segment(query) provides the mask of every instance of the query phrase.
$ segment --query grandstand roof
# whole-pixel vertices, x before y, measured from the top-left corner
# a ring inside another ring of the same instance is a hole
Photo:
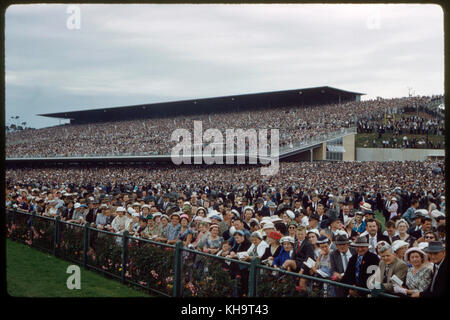
[[[216,112],[239,111],[282,107],[289,106],[297,106],[312,105],[353,101],[359,98],[363,93],[348,91],[327,86],[317,87],[267,92],[205,98],[136,105],[73,111],[55,113],[37,114],[41,116],[65,119],[70,119],[72,123],[89,123],[107,121],[129,120],[143,118],[149,118],[163,116],[170,116]]]

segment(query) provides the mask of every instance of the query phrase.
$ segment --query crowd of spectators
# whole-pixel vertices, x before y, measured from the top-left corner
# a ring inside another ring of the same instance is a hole
[[[180,240],[184,246],[212,254],[247,261],[253,257],[259,257],[263,263],[278,268],[367,288],[381,288],[390,293],[402,296],[421,297],[442,295],[446,287],[445,228],[444,163],[440,161],[418,162],[364,162],[282,163],[278,176],[260,177],[258,167],[242,166],[221,166],[207,167],[162,165],[158,166],[61,169],[54,168],[6,169],[6,207],[52,217],[59,216],[64,220],[81,224],[87,222],[93,227],[117,233],[127,231],[134,236],[172,244]],[[364,295],[360,292],[329,285],[322,295],[342,297]],[[239,276],[244,282],[248,277],[248,269],[232,264],[225,270],[233,277]],[[299,280],[297,291],[309,290],[311,281]],[[379,267],[372,276],[367,270],[372,264]]]
[[[348,102],[339,104],[276,108],[263,111],[259,110],[172,117],[86,124],[64,125],[40,129],[26,130],[6,133],[6,157],[61,156],[140,154],[170,154],[171,149],[177,142],[170,142],[171,134],[175,129],[184,128],[193,132],[193,120],[202,120],[203,130],[214,128],[219,129],[224,134],[226,129],[279,129],[280,135],[280,148],[293,146],[300,142],[305,141],[345,128],[357,126],[358,120],[385,113],[392,109],[400,109],[408,106],[423,105],[429,102],[431,98],[426,96],[385,99],[378,98],[374,100]]]
[[[371,142],[370,147],[395,148],[421,148],[440,149],[445,147],[444,139],[438,139],[434,142],[431,136],[439,136],[443,137],[445,134],[445,120],[425,114],[420,115],[414,114],[405,114],[401,112],[397,114],[391,114],[385,118],[385,114],[358,120],[358,133],[369,134],[376,134]],[[410,136],[408,135],[421,135],[419,136]]]

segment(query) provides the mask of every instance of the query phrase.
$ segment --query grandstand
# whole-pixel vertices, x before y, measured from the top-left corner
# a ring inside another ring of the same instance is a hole
[[[166,162],[171,160],[170,151],[177,142],[171,140],[171,133],[176,129],[181,128],[192,129],[194,119],[202,121],[204,130],[214,127],[224,133],[227,128],[256,129],[278,129],[280,134],[280,160],[293,161],[338,160],[355,161],[355,137],[358,121],[378,115],[392,109],[411,108],[417,105],[425,105],[431,101],[431,97],[409,97],[390,99],[360,100],[362,93],[347,91],[330,87],[310,88],[250,94],[121,107],[47,114],[41,116],[71,119],[71,124],[35,130],[26,130],[6,133],[6,160],[8,164],[55,163],[74,163],[89,162],[96,163],[147,162]]]

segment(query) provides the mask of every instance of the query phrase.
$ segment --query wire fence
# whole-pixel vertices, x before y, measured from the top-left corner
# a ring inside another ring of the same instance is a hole
[[[6,208],[6,216],[7,238],[20,242],[80,265],[87,269],[96,271],[122,282],[161,296],[173,297],[331,297],[336,290],[352,289],[366,297],[397,297],[376,289],[371,290],[325,279],[291,272],[262,265],[257,257],[248,262],[214,255],[184,247],[181,241],[173,245],[130,236],[127,231],[120,233],[114,233],[90,227],[88,223],[81,225],[62,221],[59,217],[53,218]],[[306,290],[299,290],[299,283],[303,279],[307,284]]]

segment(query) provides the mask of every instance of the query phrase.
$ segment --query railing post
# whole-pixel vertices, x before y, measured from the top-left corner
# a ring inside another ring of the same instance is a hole
[[[176,297],[180,297],[181,295],[182,265],[182,249],[183,245],[182,241],[177,241],[175,245],[174,270],[174,275],[173,296]]]
[[[60,216],[56,216],[55,221],[54,230],[54,234],[53,251],[53,255],[57,256],[57,249],[56,251],[58,240],[58,234],[60,219],[61,219]]]
[[[33,246],[33,222],[35,214],[35,212],[33,211],[31,216],[30,217],[30,246]]]
[[[127,255],[128,239],[129,233],[126,229],[123,233],[122,244],[122,262],[121,281],[123,283],[125,283],[126,266],[127,262]]]
[[[255,257],[253,258],[252,258],[250,267],[249,276],[249,280],[248,297],[255,297],[256,295],[257,272],[257,267],[259,264],[259,258]]]
[[[86,268],[87,262],[87,252],[89,245],[88,247],[89,228],[89,224],[87,221],[84,225],[84,229],[83,246],[83,267]]]

